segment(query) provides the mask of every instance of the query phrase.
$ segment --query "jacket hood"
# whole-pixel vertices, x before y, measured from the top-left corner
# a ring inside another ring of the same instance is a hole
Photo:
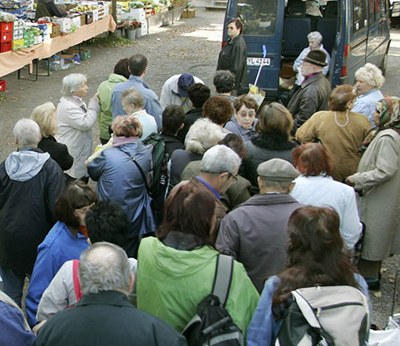
[[[149,247],[149,253],[152,253],[152,265],[161,271],[168,274],[170,277],[178,279],[182,277],[186,277],[200,271],[205,267],[209,266],[209,263],[218,255],[217,251],[208,246],[204,246],[190,251],[178,250],[165,245],[159,240],[153,237],[148,237],[141,240],[146,242],[147,247]]]
[[[118,74],[112,73],[111,75],[110,73],[108,80],[109,82],[118,83],[128,81],[126,80],[128,79],[123,76]]]
[[[46,161],[50,158],[50,154],[32,150],[23,150],[18,152],[14,152],[8,156],[5,162],[5,168],[8,176],[12,179],[20,182],[24,182],[34,177],[39,173]]]

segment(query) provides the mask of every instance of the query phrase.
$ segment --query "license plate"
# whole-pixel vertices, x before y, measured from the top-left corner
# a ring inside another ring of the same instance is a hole
[[[271,64],[271,59],[269,58],[262,58],[248,57],[247,60],[247,65],[250,66],[259,66],[261,65],[266,66],[270,66]]]

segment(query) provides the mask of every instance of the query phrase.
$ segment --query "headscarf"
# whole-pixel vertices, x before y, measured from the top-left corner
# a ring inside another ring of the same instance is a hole
[[[376,110],[379,114],[379,118],[378,131],[382,131],[382,130],[390,128],[400,130],[400,98],[396,97],[386,97],[381,100],[377,102]]]
[[[400,98],[391,96],[387,96],[377,102],[376,110],[379,115],[379,123],[377,127],[372,129],[366,137],[362,145],[359,149],[360,152],[364,152],[368,146],[380,131],[391,128],[400,134]]]

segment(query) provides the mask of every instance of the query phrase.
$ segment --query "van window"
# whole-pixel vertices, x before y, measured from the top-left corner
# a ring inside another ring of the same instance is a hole
[[[353,12],[353,32],[357,32],[363,28],[367,25],[367,15],[368,17],[367,8],[367,0],[354,0],[353,3],[354,3]]]
[[[276,24],[277,0],[241,0],[237,5],[237,9],[238,17],[242,19],[244,23],[244,35],[261,36],[270,36],[274,34],[276,29]]]

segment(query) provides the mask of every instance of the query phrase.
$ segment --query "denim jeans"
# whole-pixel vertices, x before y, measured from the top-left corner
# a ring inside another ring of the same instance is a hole
[[[3,292],[7,294],[11,298],[15,301],[15,303],[21,306],[22,295],[24,286],[25,276],[20,276],[16,274],[9,268],[0,267],[0,275],[2,279]]]

